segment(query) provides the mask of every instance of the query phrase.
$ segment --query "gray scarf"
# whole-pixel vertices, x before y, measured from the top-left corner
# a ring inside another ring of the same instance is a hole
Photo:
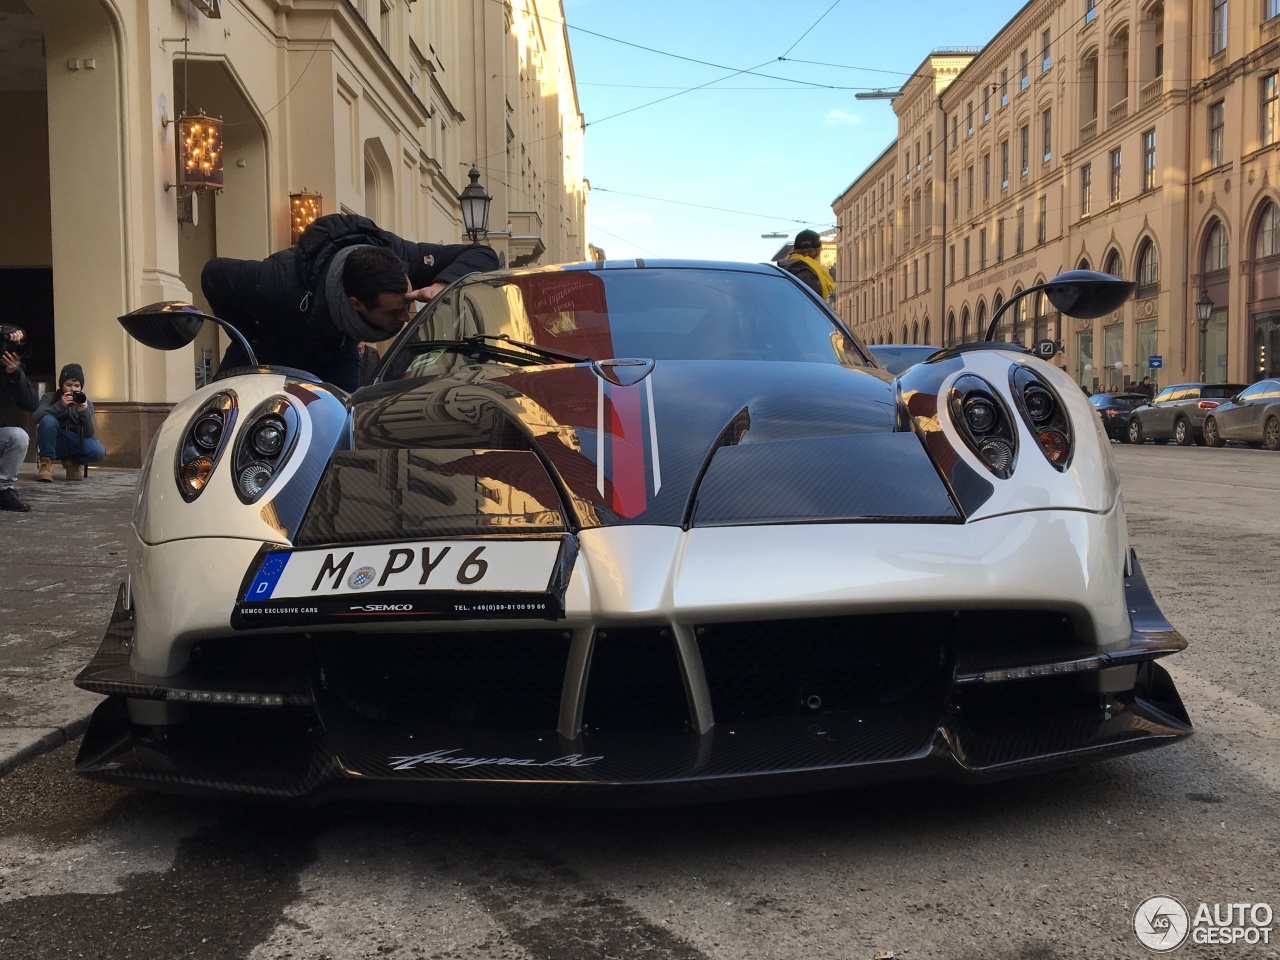
[[[345,260],[353,251],[366,248],[370,245],[351,245],[338,250],[332,258],[325,274],[324,291],[330,318],[336,328],[356,341],[376,342],[392,338],[396,333],[367,323],[348,302],[349,297],[344,288],[342,279]]]

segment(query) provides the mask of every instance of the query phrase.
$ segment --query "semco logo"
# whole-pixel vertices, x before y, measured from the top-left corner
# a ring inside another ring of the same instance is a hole
[[[349,607],[349,609],[354,611],[371,612],[405,612],[414,610],[414,605],[409,603],[399,604],[386,604],[376,603]]]

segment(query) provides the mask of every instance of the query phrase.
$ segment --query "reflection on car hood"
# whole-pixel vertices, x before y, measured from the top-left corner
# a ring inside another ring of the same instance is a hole
[[[631,523],[695,526],[760,522],[878,519],[954,521],[958,516],[935,469],[915,434],[896,432],[892,387],[874,375],[826,363],[659,361],[643,379],[622,386],[590,364],[515,369],[495,364],[468,365],[446,376],[398,384],[402,389],[356,405],[354,450],[338,454],[318,492],[299,541],[341,540],[343,531],[395,524],[397,535],[460,534],[477,529],[544,530]],[[377,508],[383,519],[341,515]],[[355,476],[378,476],[379,483],[355,484]]]

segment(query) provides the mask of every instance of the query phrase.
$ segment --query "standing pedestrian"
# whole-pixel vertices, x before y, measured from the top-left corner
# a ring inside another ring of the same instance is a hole
[[[834,289],[835,282],[828,271],[820,264],[821,244],[821,236],[813,230],[802,230],[796,235],[791,253],[777,262],[779,267],[794,275],[817,293],[822,300],[826,301]]]

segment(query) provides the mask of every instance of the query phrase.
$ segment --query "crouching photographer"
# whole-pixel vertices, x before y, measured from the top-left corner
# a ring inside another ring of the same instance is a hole
[[[72,363],[65,365],[59,376],[59,389],[43,394],[33,417],[36,424],[38,451],[38,480],[48,482],[53,480],[53,460],[60,460],[68,480],[83,479],[85,465],[103,460],[106,448],[95,437],[93,405],[84,391],[84,375],[81,365]]]
[[[31,412],[37,408],[37,394],[26,376],[21,361],[30,354],[30,346],[22,329],[8,325],[0,325],[0,400],[11,398],[22,411]],[[0,426],[0,511],[26,512],[31,508],[16,495],[13,489],[18,470],[25,457],[29,442],[27,431],[19,427]]]

